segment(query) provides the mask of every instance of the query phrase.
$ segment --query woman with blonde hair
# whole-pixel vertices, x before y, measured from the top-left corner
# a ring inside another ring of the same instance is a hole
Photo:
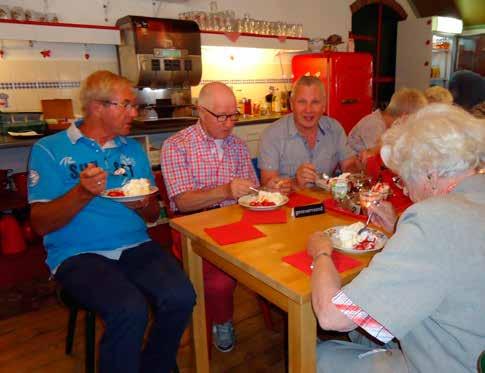
[[[380,147],[380,139],[383,133],[392,126],[395,121],[413,113],[423,107],[428,103],[424,95],[420,90],[407,88],[403,88],[398,90],[393,94],[389,103],[384,111],[377,110],[361,119],[353,128],[349,134],[348,139],[349,146],[357,153],[364,164],[368,158],[378,154]]]
[[[426,89],[425,88],[424,94],[429,104],[430,103],[437,103],[452,104],[453,102],[453,96],[449,90],[443,87],[439,86],[433,86]]]
[[[351,283],[341,288],[340,278],[331,259],[332,245],[328,237],[319,232],[311,236],[308,245],[309,254],[313,257],[312,298],[315,313],[322,328],[343,331],[352,331],[349,335],[352,342],[334,341],[323,342],[317,347],[319,372],[440,372],[469,373],[475,371],[477,359],[485,344],[485,270],[485,175],[479,172],[485,160],[485,121],[477,119],[457,106],[434,104],[422,109],[408,119],[406,125],[393,127],[383,137],[382,158],[389,168],[401,176],[415,204],[408,208],[398,220],[390,204],[385,202],[371,208],[374,217],[373,222],[390,232],[396,230],[385,247]],[[383,343],[378,345],[367,338],[369,334]],[[367,334],[362,334],[352,330],[360,326]],[[390,341],[399,339],[399,345]]]

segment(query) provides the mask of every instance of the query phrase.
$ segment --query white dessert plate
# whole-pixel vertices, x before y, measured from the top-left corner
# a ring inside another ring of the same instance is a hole
[[[146,194],[139,195],[133,196],[109,196],[108,193],[115,191],[121,191],[121,188],[117,188],[109,189],[105,190],[101,195],[101,197],[102,197],[113,200],[113,201],[122,202],[130,202],[137,201],[141,200],[147,196],[151,195],[158,192],[158,188],[154,186],[150,186],[150,192]]]
[[[336,250],[348,253],[357,254],[362,254],[381,250],[384,246],[388,239],[388,237],[383,233],[375,229],[369,227],[368,230],[374,234],[376,238],[375,244],[373,248],[360,250],[359,249],[343,247],[341,242],[339,238],[339,231],[346,226],[334,226],[336,227],[329,228],[324,231],[330,238],[333,246]]]
[[[256,211],[268,211],[277,209],[286,204],[289,200],[287,196],[283,196],[283,201],[282,199],[281,203],[269,206],[251,206],[251,202],[253,202],[257,200],[258,196],[255,194],[249,194],[251,195],[246,195],[239,198],[238,203],[242,206],[251,210]]]

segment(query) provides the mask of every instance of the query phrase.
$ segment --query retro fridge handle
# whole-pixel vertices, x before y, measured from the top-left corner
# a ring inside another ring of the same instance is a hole
[[[341,100],[341,104],[346,105],[355,104],[359,101],[358,100],[357,98],[346,98]]]

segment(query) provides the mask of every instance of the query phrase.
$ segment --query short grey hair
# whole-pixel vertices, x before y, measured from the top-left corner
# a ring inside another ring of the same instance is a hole
[[[304,75],[297,79],[293,85],[292,92],[293,92],[292,97],[298,88],[304,86],[308,87],[315,86],[319,89],[322,94],[322,96],[325,96],[325,88],[323,82],[318,78],[314,76]]]
[[[430,104],[409,117],[402,124],[394,126],[383,135],[382,142],[381,156],[385,164],[405,180],[412,180],[419,176],[424,177],[435,171],[439,177],[449,177],[466,170],[481,167],[485,161],[485,120],[476,118],[464,110],[456,106],[445,104]]]
[[[388,106],[385,110],[385,112],[395,118],[398,118],[404,115],[412,114],[428,104],[427,100],[423,93],[416,89],[403,88],[396,91],[392,96]]]
[[[89,114],[88,111],[89,104],[94,101],[110,101],[112,98],[116,90],[125,87],[133,89],[133,85],[131,81],[123,77],[106,70],[100,70],[91,74],[84,80],[80,92],[80,99],[82,112],[86,115]]]

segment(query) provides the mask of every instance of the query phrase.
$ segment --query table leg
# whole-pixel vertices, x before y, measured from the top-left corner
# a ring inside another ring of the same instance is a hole
[[[202,258],[193,251],[191,240],[183,236],[182,241],[183,256],[184,268],[190,279],[194,287],[197,297],[197,302],[194,308],[192,316],[193,342],[193,346],[195,354],[195,359],[196,371],[199,373],[209,372],[209,366],[207,340],[206,333],[206,321],[204,295],[203,273],[202,264]]]
[[[316,372],[316,352],[317,334],[316,321],[310,302],[304,304],[300,304],[290,301],[288,309],[288,325],[289,373],[307,373]]]

